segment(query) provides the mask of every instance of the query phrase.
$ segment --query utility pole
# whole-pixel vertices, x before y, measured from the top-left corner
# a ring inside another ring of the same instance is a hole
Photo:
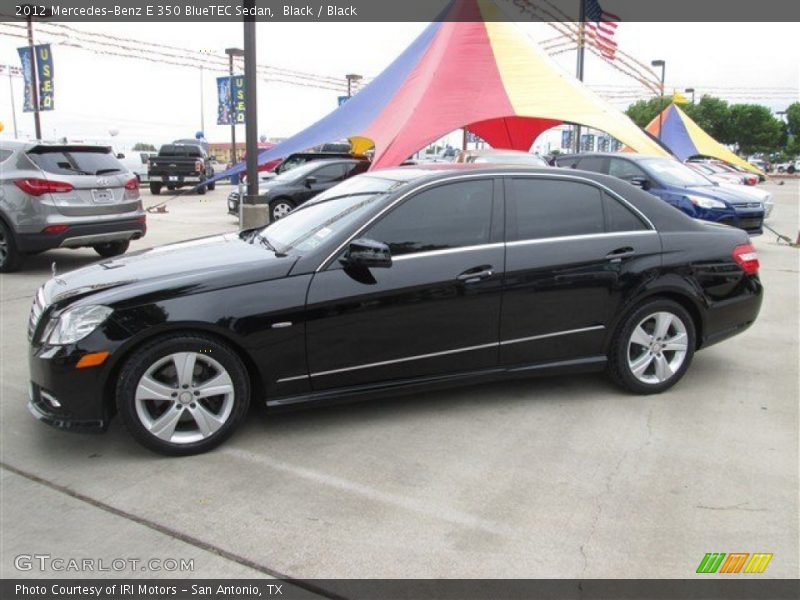
[[[13,66],[7,65],[6,67],[8,71],[11,107],[14,135],[15,138],[18,138],[18,134],[16,113],[14,96],[13,77]]]
[[[695,103],[695,88],[691,87],[693,88],[686,88],[685,91],[687,93],[691,93],[691,104],[694,105]]]
[[[31,13],[27,17],[27,37],[30,61],[32,90],[31,97],[33,106],[35,130],[35,135],[37,140],[42,140],[39,109],[38,86],[36,64],[36,58],[33,34],[33,18]]]
[[[200,117],[201,124],[200,131],[205,134],[204,109],[204,96],[203,98],[204,79],[203,75],[204,69],[202,63],[200,66]]]
[[[579,0],[579,22],[578,41],[577,54],[576,75],[579,81],[583,82],[584,76],[585,46],[585,22],[586,18],[585,11],[585,0]],[[576,153],[580,152],[581,125],[576,123],[574,145]]]
[[[348,98],[352,97],[352,84],[359,81],[363,79],[363,76],[356,74],[346,74],[347,86],[347,96]]]
[[[259,192],[258,167],[258,140],[257,107],[256,20],[256,16],[244,16],[244,40],[245,68],[246,144],[247,195],[244,203],[255,207]],[[247,14],[255,14],[255,0],[244,0],[243,5],[250,9]],[[267,218],[265,224],[271,221],[269,208],[267,211]]]
[[[236,145],[236,125],[234,113],[235,103],[233,96],[233,88],[234,56],[244,56],[244,51],[238,48],[227,48],[225,51],[229,58],[229,113],[231,121],[231,165],[237,164]]]

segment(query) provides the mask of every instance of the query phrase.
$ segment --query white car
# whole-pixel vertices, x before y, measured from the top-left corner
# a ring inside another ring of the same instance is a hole
[[[774,207],[774,202],[771,193],[757,187],[740,185],[727,183],[718,183],[719,187],[732,190],[738,193],[748,195],[754,199],[762,202],[764,209],[764,219],[769,218]]]
[[[800,171],[800,159],[793,162],[789,162],[781,163],[774,165],[774,170],[779,173],[783,173],[786,172],[792,174],[796,172]]]
[[[146,183],[149,181],[148,172],[148,162],[150,157],[157,156],[157,152],[147,151],[132,151],[127,154],[119,153],[116,155],[118,160],[133,173],[135,174],[140,183]]]

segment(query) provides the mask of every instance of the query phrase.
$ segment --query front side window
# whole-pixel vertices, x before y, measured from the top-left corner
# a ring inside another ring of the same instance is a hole
[[[387,215],[371,228],[363,237],[386,243],[394,256],[436,250],[477,245],[488,243],[490,238],[493,184],[490,179],[445,184],[419,193],[406,201]]]
[[[510,183],[510,204],[507,212],[509,239],[524,240],[532,240],[566,236],[594,234],[604,232],[604,218],[601,191],[593,186],[573,181],[527,178],[511,178]]]
[[[345,165],[341,164],[334,164],[321,167],[317,170],[310,173],[309,176],[316,177],[318,183],[325,183],[342,179],[345,172]]]
[[[627,160],[616,158],[610,159],[609,174],[614,177],[628,181],[638,177],[647,179],[646,173],[640,168],[632,162]]]

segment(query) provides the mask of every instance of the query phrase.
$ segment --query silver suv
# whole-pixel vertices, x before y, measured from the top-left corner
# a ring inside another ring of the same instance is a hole
[[[17,269],[24,255],[37,253],[54,248],[92,247],[102,258],[122,254],[127,250],[130,240],[143,237],[146,232],[146,221],[136,177],[117,160],[110,147],[75,144],[60,145],[36,142],[2,141],[0,145],[0,273]]]

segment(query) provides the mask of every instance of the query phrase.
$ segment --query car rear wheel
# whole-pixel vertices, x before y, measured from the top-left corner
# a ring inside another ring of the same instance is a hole
[[[0,219],[0,272],[12,272],[19,268],[22,258],[22,256],[16,246],[15,240],[12,233],[6,224]]]
[[[216,182],[213,182],[208,184],[207,189],[210,191],[214,191],[216,186]]]
[[[271,219],[274,221],[278,220],[288,215],[295,207],[294,203],[285,198],[280,198],[273,201],[270,206]]]
[[[162,187],[161,185],[162,184],[150,182],[149,187],[151,194],[155,195],[159,195]]]
[[[116,392],[117,407],[126,428],[137,441],[149,449],[168,455],[187,455],[205,452],[217,446],[230,436],[243,418],[249,404],[250,388],[247,373],[240,359],[229,347],[213,338],[198,334],[163,337],[136,351],[126,362],[120,374]]]
[[[694,322],[686,310],[678,303],[665,299],[657,299],[646,302],[632,311],[620,326],[612,343],[609,370],[612,379],[620,386],[630,391],[641,394],[659,393],[669,388],[682,378],[689,366],[693,357],[696,337]]]
[[[93,248],[100,256],[106,258],[116,256],[123,254],[129,249],[130,241],[126,240],[122,241],[108,242],[94,245]]]

